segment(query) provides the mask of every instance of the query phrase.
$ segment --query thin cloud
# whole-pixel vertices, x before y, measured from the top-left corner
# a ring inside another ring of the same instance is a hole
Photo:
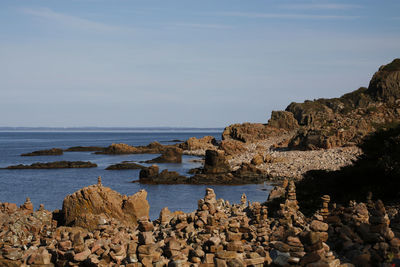
[[[232,27],[227,25],[217,24],[202,24],[182,23],[177,23],[172,25],[180,27],[196,28],[211,29],[232,29]]]
[[[117,31],[121,30],[121,28],[109,25],[102,23],[89,20],[78,17],[56,12],[48,8],[39,8],[35,9],[31,8],[23,8],[22,11],[23,13],[37,17],[49,20],[69,27],[82,29],[87,30],[105,32],[113,31]]]
[[[223,13],[219,13],[219,15],[225,16],[238,17],[251,18],[258,19],[256,18],[267,19],[308,19],[327,20],[331,19],[342,20],[354,19],[361,18],[358,16],[334,15],[325,15],[303,14],[297,14],[275,13],[256,13],[234,12],[225,12]]]
[[[305,10],[345,10],[358,8],[362,8],[363,7],[359,5],[349,4],[338,4],[330,3],[327,3],[323,4],[295,4],[281,5],[282,8],[290,9]]]

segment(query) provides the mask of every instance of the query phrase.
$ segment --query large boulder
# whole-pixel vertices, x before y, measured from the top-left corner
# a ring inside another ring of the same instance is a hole
[[[396,100],[400,99],[400,59],[395,59],[389,64],[381,66],[377,72],[373,76],[371,80],[367,91],[376,101],[380,101],[390,103],[395,103]]]
[[[140,172],[139,177],[139,182],[145,184],[178,184],[187,183],[188,181],[187,177],[180,175],[178,172],[165,170],[159,172],[159,167],[156,165],[151,165],[153,166],[143,168]]]
[[[248,122],[241,124],[234,124],[229,126],[225,128],[222,134],[222,140],[231,140],[229,139],[237,140],[242,142],[249,143],[255,142],[260,140],[264,140],[272,136],[275,136],[281,132],[274,127],[271,127],[267,125],[259,123],[249,123]]]
[[[299,128],[298,122],[297,121],[294,117],[293,113],[286,111],[272,111],[270,120],[268,121],[268,125],[276,128],[280,128],[288,130],[294,130]]]
[[[68,226],[79,226],[87,229],[92,230],[97,228],[102,217],[113,218],[128,226],[136,226],[139,218],[149,218],[149,205],[146,199],[147,195],[146,191],[142,190],[129,197],[123,196],[117,192],[107,187],[102,186],[100,181],[99,185],[94,185],[83,188],[66,197],[63,202],[62,214],[64,224]]]
[[[228,155],[236,155],[244,152],[247,150],[243,142],[236,140],[229,139],[227,140],[222,140],[219,146],[219,149],[225,151],[225,154]]]
[[[146,161],[146,163],[181,163],[182,161],[182,149],[173,147],[165,149],[165,150],[162,154],[162,155],[158,157],[151,160]]]
[[[209,174],[213,174],[226,173],[230,171],[229,163],[227,162],[224,151],[218,150],[207,150],[206,153],[204,167],[204,173]]]
[[[264,139],[268,137],[269,130],[267,126],[265,124],[257,123],[252,123],[247,122],[240,124],[241,123],[233,124],[225,128],[222,134],[222,140],[227,140],[231,139],[241,141],[246,143],[247,142],[251,142]]]
[[[188,139],[188,140],[181,144],[180,145],[180,146],[182,149],[191,151],[194,150],[206,150],[211,149],[209,150],[216,149],[215,143],[216,144],[217,143],[214,137],[212,136],[205,136],[201,138],[192,137]]]

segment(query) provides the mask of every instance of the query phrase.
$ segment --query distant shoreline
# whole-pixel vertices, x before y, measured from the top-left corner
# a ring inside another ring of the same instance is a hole
[[[222,132],[224,128],[212,128],[190,127],[0,127],[0,132],[143,132],[204,132]]]

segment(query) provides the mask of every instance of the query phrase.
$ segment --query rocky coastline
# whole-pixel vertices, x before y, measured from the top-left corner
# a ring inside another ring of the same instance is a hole
[[[138,180],[147,183],[187,183],[210,184],[235,184],[258,183],[286,178],[300,180],[310,171],[314,170],[333,171],[351,165],[361,156],[362,152],[359,146],[365,138],[377,131],[399,125],[400,121],[400,90],[399,86],[400,74],[400,59],[395,59],[391,63],[381,66],[377,72],[373,75],[368,88],[361,88],[337,98],[327,99],[319,99],[302,103],[292,103],[283,111],[273,111],[267,124],[255,123],[234,124],[225,128],[222,134],[222,141],[217,141],[213,136],[206,136],[202,138],[190,138],[184,142],[168,145],[163,145],[158,142],[153,142],[146,146],[133,146],[126,144],[112,144],[107,147],[72,147],[64,151],[91,151],[97,154],[115,155],[134,154],[160,154],[162,155],[145,163],[181,163],[183,155],[193,155],[203,157],[205,162],[202,168],[190,170],[191,178],[183,179],[184,175],[168,171]],[[56,153],[60,153],[59,149],[53,149],[33,152],[25,155],[36,155]],[[109,167],[115,169],[126,169],[132,167],[125,164]]]
[[[245,195],[235,205],[217,197],[212,188],[207,188],[204,198],[199,200],[197,210],[187,213],[163,208],[158,219],[150,221],[146,190],[142,190],[131,196],[124,196],[102,185],[100,176],[96,185],[83,188],[65,198],[62,210],[48,211],[42,206],[35,212],[29,199],[21,206],[0,202],[0,266],[127,266],[131,267],[148,266],[311,266],[349,267],[354,266],[398,266],[400,262],[400,220],[398,188],[400,184],[400,58],[388,64],[383,66],[373,75],[368,88],[362,88],[338,98],[291,103],[284,111],[274,111],[268,123],[247,123],[230,125],[224,129],[221,142],[212,137],[191,138],[182,143],[167,145],[154,142],[146,146],[133,147],[127,144],[113,144],[105,148],[74,147],[69,151],[92,151],[98,154],[116,155],[131,154],[162,154],[148,163],[162,162],[173,163],[181,162],[182,154],[204,156],[204,163],[201,168],[193,169],[189,178],[176,172],[165,170],[161,171],[157,165],[147,167],[137,166],[130,162],[114,165],[111,169],[141,168],[138,182],[146,184],[229,184],[260,183],[264,181],[279,181],[264,203],[249,203]],[[36,168],[68,166],[82,167],[87,165],[95,167],[93,163],[54,162],[11,166],[7,168]],[[45,151],[36,151],[31,154],[49,153]]]

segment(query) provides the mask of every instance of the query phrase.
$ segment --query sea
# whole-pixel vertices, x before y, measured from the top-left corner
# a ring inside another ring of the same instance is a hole
[[[69,161],[90,161],[97,164],[98,168],[66,169],[8,170],[0,169],[0,202],[8,202],[22,205],[28,196],[37,209],[41,203],[49,210],[61,209],[63,200],[67,195],[73,193],[81,188],[97,183],[97,177],[102,176],[102,184],[122,194],[131,195],[142,189],[148,192],[147,199],[150,205],[150,216],[152,220],[157,219],[162,208],[167,207],[172,211],[192,212],[197,209],[198,200],[203,198],[207,187],[213,188],[218,198],[222,198],[232,203],[240,203],[241,194],[245,193],[249,201],[265,202],[272,187],[268,184],[233,185],[148,185],[131,182],[139,178],[139,170],[104,170],[107,166],[125,161],[139,162],[155,158],[160,155],[154,154],[110,155],[98,155],[91,152],[66,152],[60,156],[44,156],[24,157],[20,154],[44,149],[59,148],[64,149],[74,146],[108,146],[113,143],[123,143],[134,146],[146,145],[156,140],[162,144],[172,144],[180,140],[184,141],[191,137],[213,136],[219,141],[221,137],[222,129],[127,129],[117,130],[34,130],[0,131],[0,168],[20,164],[31,164],[36,162]],[[183,175],[189,176],[188,171],[192,168],[201,167],[201,163],[195,161],[200,157],[184,155],[182,164],[159,164],[160,170],[167,169],[171,171],[176,171]]]

